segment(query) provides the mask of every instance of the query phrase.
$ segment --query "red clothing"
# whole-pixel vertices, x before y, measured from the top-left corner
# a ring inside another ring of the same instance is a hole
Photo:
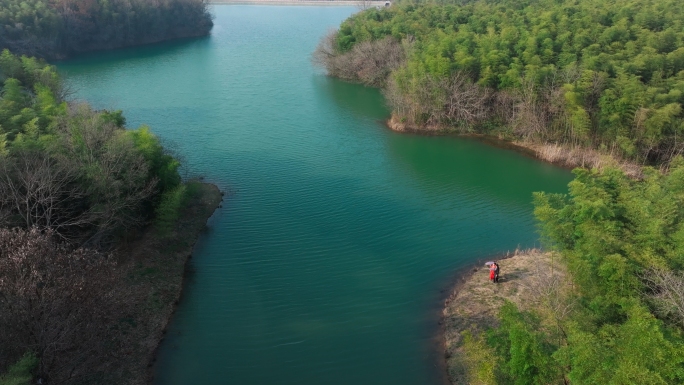
[[[490,269],[490,277],[489,275],[490,280],[494,280],[495,278],[495,269]]]

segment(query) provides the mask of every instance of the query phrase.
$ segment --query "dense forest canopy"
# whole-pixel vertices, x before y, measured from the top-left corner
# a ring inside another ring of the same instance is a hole
[[[18,54],[46,57],[62,57],[81,52],[157,42],[176,38],[202,36],[208,34],[213,25],[205,0],[3,0],[0,4],[0,48],[7,48]]]
[[[462,5],[401,3],[386,9],[371,9],[358,13],[342,23],[337,33],[319,47],[317,57],[333,75],[370,83],[363,70],[385,60],[362,52],[360,44],[391,39],[404,48],[407,59],[403,65],[395,67],[385,83],[388,100],[400,120],[418,127],[445,127],[501,133],[519,138],[599,148],[639,162],[666,162],[683,151],[684,117],[682,107],[684,100],[684,3],[674,0],[568,0],[495,0],[470,2]],[[344,65],[354,63],[359,70],[344,72]]]

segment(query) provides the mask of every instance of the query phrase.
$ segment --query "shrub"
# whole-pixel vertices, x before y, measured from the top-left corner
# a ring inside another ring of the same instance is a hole
[[[464,354],[464,365],[466,369],[468,383],[475,385],[497,385],[494,368],[497,362],[496,353],[492,348],[487,345],[484,336],[480,335],[475,336],[471,331],[467,330],[461,333],[463,339],[461,348]]]
[[[38,358],[32,353],[27,353],[15,364],[11,366],[5,375],[0,376],[0,385],[30,385],[33,378],[33,372],[36,368],[38,364]]]
[[[162,236],[168,236],[172,230],[180,215],[180,211],[187,200],[188,193],[186,185],[179,185],[174,188],[164,193],[156,210],[155,227]]]

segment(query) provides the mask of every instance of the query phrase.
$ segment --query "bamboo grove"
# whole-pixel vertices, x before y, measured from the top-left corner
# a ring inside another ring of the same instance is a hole
[[[334,33],[323,40],[315,54],[315,60],[326,66],[331,75],[383,87],[394,113],[394,119],[417,129],[442,129],[486,133],[511,138],[597,149],[640,163],[665,163],[683,151],[684,53],[684,4],[674,0],[568,0],[494,0],[449,4],[401,3],[386,9],[370,9],[352,16]],[[369,45],[393,48],[392,55],[387,55],[387,48],[367,49]],[[389,57],[406,58],[400,62]]]
[[[565,265],[569,274],[569,284],[552,280],[538,282],[532,307],[519,308],[509,301],[498,314],[499,326],[477,336],[465,331],[464,349],[471,358],[468,383],[500,384],[681,384],[684,380],[684,243],[684,160],[677,156],[667,174],[651,168],[644,169],[644,180],[632,180],[619,170],[609,168],[602,171],[577,169],[567,195],[535,193],[535,213],[546,243],[554,249],[557,256],[556,263]]]

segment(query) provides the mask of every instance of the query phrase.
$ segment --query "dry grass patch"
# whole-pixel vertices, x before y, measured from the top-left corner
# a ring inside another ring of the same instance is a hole
[[[524,251],[516,251],[512,257],[498,261],[501,268],[500,281],[496,284],[489,282],[489,272],[487,267],[478,267],[473,270],[471,275],[458,284],[455,290],[447,300],[443,312],[445,335],[445,353],[449,378],[453,384],[488,383],[493,369],[486,359],[490,352],[482,339],[484,330],[498,326],[497,315],[500,308],[506,301],[514,302],[520,310],[533,309],[544,312],[545,327],[554,327],[553,320],[568,314],[572,303],[567,301],[565,294],[571,291],[571,285],[567,280],[564,268],[558,263],[554,254],[532,249]]]
[[[533,150],[539,159],[547,162],[569,167],[595,168],[599,170],[608,167],[614,167],[620,169],[628,176],[635,179],[640,179],[643,174],[641,166],[633,162],[622,160],[615,154],[605,154],[591,148],[574,147],[545,143],[536,143],[524,141],[519,141],[514,144],[526,148]]]

